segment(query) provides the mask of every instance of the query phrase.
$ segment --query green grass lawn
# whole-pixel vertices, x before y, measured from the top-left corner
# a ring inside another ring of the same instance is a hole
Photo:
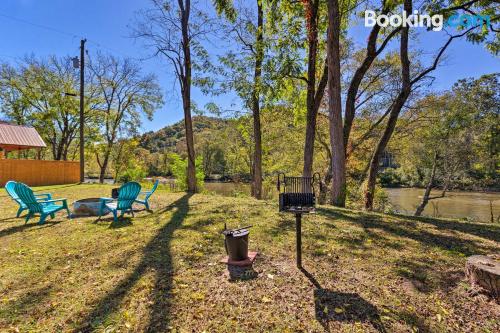
[[[0,198],[0,332],[161,332],[165,331],[186,332],[372,332],[498,332],[500,307],[485,297],[469,295],[470,288],[464,277],[463,269],[467,255],[499,252],[500,228],[494,225],[457,221],[372,214],[320,206],[316,214],[303,217],[303,272],[295,268],[295,242],[294,215],[279,214],[275,202],[261,202],[248,198],[232,198],[210,195],[158,192],[152,198],[153,213],[142,211],[115,224],[109,216],[100,221],[93,218],[76,218],[69,221],[63,212],[40,227],[33,219],[27,225],[22,218],[14,218],[17,208],[2,191]],[[225,221],[231,227],[251,224],[250,249],[260,252],[254,268],[258,277],[241,281],[230,281],[226,266],[219,263],[225,253],[220,232]],[[71,202],[79,198],[109,196],[112,186],[86,185],[63,185],[46,188],[57,197],[66,197]]]

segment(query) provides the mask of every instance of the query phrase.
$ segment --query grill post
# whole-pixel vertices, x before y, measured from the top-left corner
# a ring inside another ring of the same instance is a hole
[[[315,173],[312,177],[288,177],[283,173],[279,173],[277,178],[277,187],[279,194],[279,211],[294,213],[296,218],[296,264],[299,269],[302,269],[302,249],[301,230],[302,214],[313,213],[315,210],[315,184],[319,185],[321,190],[321,181],[319,173]]]
[[[302,268],[302,261],[301,236],[301,219],[302,215],[301,213],[297,213],[295,214],[296,218],[296,260],[297,266],[298,268]]]

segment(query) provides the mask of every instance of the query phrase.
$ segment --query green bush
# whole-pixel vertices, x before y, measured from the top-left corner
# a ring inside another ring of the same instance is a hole
[[[346,207],[353,209],[364,209],[364,194],[365,184],[361,185],[359,183],[352,180],[348,180],[347,187],[347,198]],[[377,184],[374,195],[373,203],[373,207],[375,211],[386,212],[392,212],[393,208],[390,203],[389,197],[387,192]]]
[[[118,181],[124,183],[132,181],[136,181],[139,182],[147,176],[147,171],[142,166],[136,165],[135,167],[127,169],[119,176]]]
[[[401,176],[397,170],[393,168],[386,168],[383,172],[379,174],[379,178],[380,184],[383,187],[399,187],[403,185],[402,183]]]
[[[171,164],[170,168],[174,177],[175,177],[177,186],[181,190],[187,190],[187,159],[182,159],[178,154],[172,153],[170,156]],[[198,191],[202,191],[204,183],[205,176],[203,170],[203,160],[201,156],[200,156],[195,159],[196,169],[196,178]]]

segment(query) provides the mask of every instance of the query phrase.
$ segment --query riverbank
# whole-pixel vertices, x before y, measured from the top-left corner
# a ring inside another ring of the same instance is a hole
[[[423,213],[424,216],[433,217],[441,217],[463,219],[474,221],[490,222],[493,209],[493,220],[496,221],[500,215],[500,193],[494,192],[475,192],[449,191],[444,198],[435,199],[430,201]],[[405,215],[413,215],[417,206],[420,204],[425,189],[415,188],[384,188],[383,190],[387,193],[390,205],[390,210]],[[219,182],[207,182],[204,187],[207,191],[230,197],[250,196],[250,185],[243,183]],[[432,193],[437,195],[441,193],[437,191]]]
[[[265,331],[350,332],[448,332],[499,331],[497,316],[500,308],[481,295],[472,297],[463,270],[467,255],[500,252],[500,226],[485,223],[379,214],[323,206],[303,219],[303,260],[306,273],[295,268],[295,232],[292,214],[279,214],[276,202],[202,194],[169,193],[160,189],[151,199],[153,213],[142,211],[115,224],[109,217],[99,221],[92,217],[67,220],[61,212],[43,227],[14,218],[17,208],[5,195],[0,196],[0,295],[0,331],[41,332],[113,331],[120,332],[166,331],[249,332]],[[257,278],[234,283],[228,280],[225,266],[218,262],[224,257],[224,246],[220,232],[225,222],[230,227],[251,224],[250,249],[260,252],[255,267]],[[78,198],[106,196],[113,186],[101,185],[77,185],[43,188],[43,192],[53,192],[55,197],[67,197],[70,203]]]

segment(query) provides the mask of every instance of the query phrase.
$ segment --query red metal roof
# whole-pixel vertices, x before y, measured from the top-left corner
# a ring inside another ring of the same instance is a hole
[[[8,150],[23,149],[38,148],[42,148],[47,147],[45,143],[38,133],[35,128],[27,126],[22,126],[16,125],[0,122],[0,147]]]

